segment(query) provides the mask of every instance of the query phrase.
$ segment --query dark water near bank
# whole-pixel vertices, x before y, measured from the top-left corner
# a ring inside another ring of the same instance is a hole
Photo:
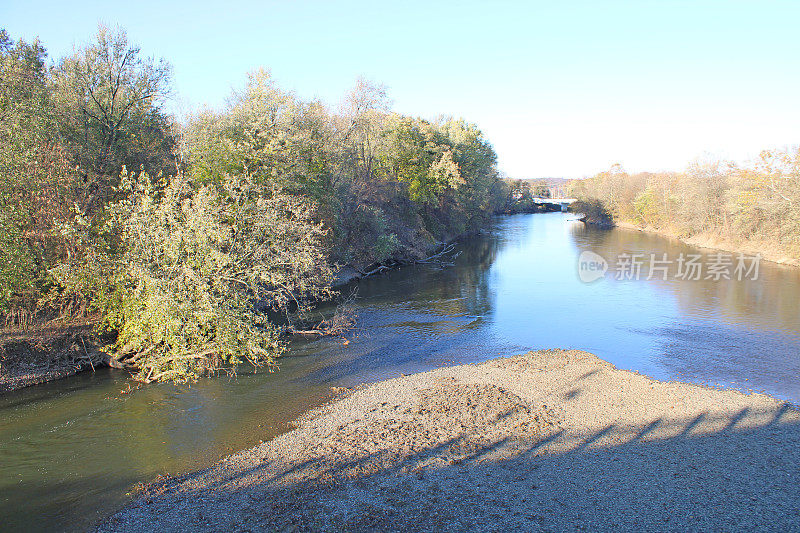
[[[800,269],[762,263],[757,281],[615,281],[613,263],[619,253],[670,254],[703,253],[672,240],[628,230],[595,231],[570,220],[570,215],[520,215],[499,219],[493,233],[461,244],[462,254],[453,268],[409,267],[359,283],[359,326],[346,338],[295,342],[290,355],[282,359],[280,372],[205,380],[191,387],[147,386],[130,394],[120,393],[129,385],[123,372],[104,370],[0,396],[0,529],[86,529],[125,501],[125,494],[136,482],[204,467],[232,451],[243,449],[284,431],[292,418],[329,397],[332,386],[349,386],[448,365],[479,361],[538,348],[567,347],[586,349],[619,366],[657,377],[763,391],[800,404]],[[583,250],[591,250],[613,262],[606,277],[588,285],[578,280],[576,259]]]

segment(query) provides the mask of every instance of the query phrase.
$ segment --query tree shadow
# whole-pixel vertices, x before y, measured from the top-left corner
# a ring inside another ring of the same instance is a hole
[[[357,438],[341,449],[320,447],[314,454],[297,454],[305,459],[277,468],[274,458],[182,489],[182,502],[203,502],[188,505],[190,519],[179,523],[182,530],[228,529],[232,523],[245,529],[269,529],[385,531],[400,530],[639,530],[724,530],[757,529],[788,531],[800,529],[800,417],[796,408],[784,403],[772,409],[747,408],[728,414],[705,412],[683,419],[662,417],[634,426],[610,423],[582,435],[554,424],[541,424],[535,432],[523,432],[520,424],[541,414],[514,406],[500,411],[485,427],[464,431],[451,438],[420,446],[395,434],[391,445],[359,448]],[[170,530],[172,525],[157,518],[173,512],[174,499],[168,490],[152,511],[157,521],[148,525]],[[246,507],[239,506],[243,493],[249,494]],[[190,513],[203,508],[200,519]]]

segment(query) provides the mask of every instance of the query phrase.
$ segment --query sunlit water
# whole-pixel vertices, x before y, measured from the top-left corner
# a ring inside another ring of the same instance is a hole
[[[663,379],[675,379],[766,392],[800,404],[800,270],[762,262],[758,281],[615,280],[614,262],[619,253],[708,254],[665,238],[623,229],[606,231],[587,228],[562,213],[499,218],[492,233],[464,242],[455,267],[440,269],[427,266],[408,267],[360,282],[358,328],[342,338],[296,342],[278,372],[205,380],[191,387],[152,384],[126,395],[127,374],[107,369],[0,396],[0,529],[87,529],[123,503],[133,484],[164,474],[175,474],[205,467],[228,453],[254,445],[288,429],[293,418],[330,397],[332,386],[349,386],[448,365],[475,362],[538,348],[567,347],[588,350],[622,367]],[[612,262],[606,277],[589,284],[578,280],[576,259],[583,250],[594,251]]]

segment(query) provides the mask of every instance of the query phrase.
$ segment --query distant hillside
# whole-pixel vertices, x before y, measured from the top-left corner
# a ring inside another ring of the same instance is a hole
[[[574,179],[566,178],[548,177],[546,178],[522,178],[522,181],[535,182],[538,184],[542,184],[553,187],[565,185]]]

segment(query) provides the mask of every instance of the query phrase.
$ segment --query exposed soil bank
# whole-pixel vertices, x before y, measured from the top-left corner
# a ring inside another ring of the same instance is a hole
[[[98,339],[94,333],[92,324],[59,324],[38,327],[27,330],[0,332],[0,394],[21,388],[63,378],[94,366],[104,365],[107,358],[98,348]]]
[[[779,250],[772,244],[768,242],[754,242],[748,241],[740,243],[735,243],[711,234],[702,233],[687,238],[681,237],[676,233],[666,230],[655,229],[649,226],[644,227],[628,222],[616,222],[617,227],[652,233],[663,236],[676,239],[686,244],[701,248],[714,249],[728,252],[752,255],[760,254],[763,259],[771,262],[793,266],[800,266],[800,260],[790,256]]]
[[[680,383],[655,381],[639,374],[620,370],[586,352],[553,350],[493,360],[483,364],[452,367],[381,382],[359,390],[303,418],[296,429],[258,447],[233,455],[206,471],[152,484],[132,503],[101,526],[103,531],[310,530],[571,530],[739,530],[744,529],[795,530],[800,524],[800,412],[790,405],[762,395],[750,395]]]

